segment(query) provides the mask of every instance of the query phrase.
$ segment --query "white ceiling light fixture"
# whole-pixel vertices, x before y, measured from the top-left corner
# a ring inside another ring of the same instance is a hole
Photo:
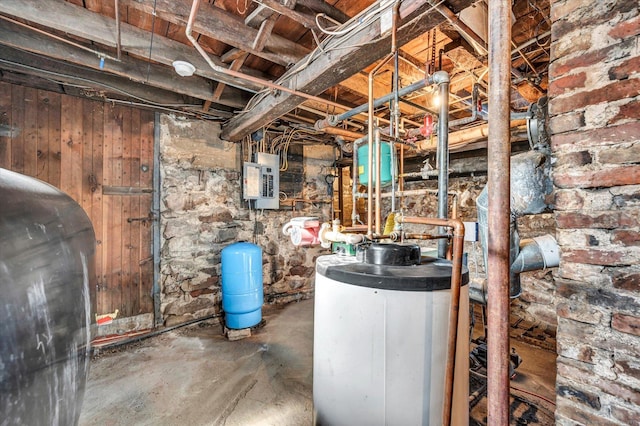
[[[187,77],[193,75],[196,69],[194,65],[186,61],[179,60],[175,60],[172,64],[177,74],[183,77]]]

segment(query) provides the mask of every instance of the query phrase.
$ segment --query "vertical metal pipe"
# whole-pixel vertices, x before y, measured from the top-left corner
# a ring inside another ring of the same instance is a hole
[[[353,143],[353,154],[352,177],[352,215],[351,213],[352,225],[350,226],[355,226],[357,221],[356,195],[357,193],[358,169],[358,147],[355,141]]]
[[[390,142],[390,151],[391,173],[392,180],[391,183],[391,212],[396,212],[396,180],[397,176],[396,159],[396,146],[395,142]]]
[[[404,191],[404,144],[401,144],[400,146],[399,175],[399,190],[400,192]]]
[[[390,120],[390,136],[399,137],[398,127],[399,127],[399,79],[399,53],[397,45],[397,20],[399,11],[400,3],[398,0],[393,8],[392,19],[392,40],[391,53],[393,54],[394,62],[394,71],[392,79],[392,83],[393,101],[390,110],[391,115]]]
[[[380,129],[376,126],[375,133],[375,158],[376,160],[375,177],[375,231],[376,235],[382,235],[381,220],[381,168],[382,163],[381,154],[381,144]]]
[[[447,344],[447,355],[445,371],[445,381],[443,413],[443,418],[442,425],[449,426],[451,422],[453,402],[454,377],[456,368],[455,363],[456,357],[458,325],[458,321],[460,308],[460,290],[462,279],[462,262],[464,242],[464,225],[462,221],[458,219],[439,219],[416,217],[402,217],[398,220],[402,223],[410,223],[432,225],[436,225],[442,228],[446,227],[453,229],[453,248],[451,257],[452,263],[451,290],[451,298],[449,316],[449,324]]]
[[[396,138],[399,138],[399,120],[400,116],[399,101],[399,53],[397,49],[394,53],[394,65],[393,88],[394,97],[392,113],[393,115],[391,122],[393,123],[391,135]]]
[[[338,208],[339,212],[338,215],[341,222],[343,225],[345,222],[344,199],[343,194],[344,194],[343,187],[344,184],[343,179],[343,169],[336,167],[336,171],[338,174],[338,188],[337,192],[338,200]]]
[[[369,73],[368,80],[368,142],[367,140],[368,148],[368,161],[367,165],[368,175],[368,183],[367,188],[368,192],[367,207],[367,235],[370,239],[372,235],[373,211],[373,194],[372,175],[373,155],[374,123],[374,106],[373,89],[374,69]]]
[[[390,122],[390,135],[395,138],[399,138],[399,118],[400,114],[399,105],[399,52],[397,48],[397,43],[395,39],[395,32],[398,30],[394,27],[397,20],[398,9],[400,4],[399,2],[395,4],[393,16],[394,28],[392,47],[394,58],[394,69],[392,85],[394,97],[391,109],[390,108],[392,116]],[[392,192],[391,205],[391,212],[396,212],[396,175],[394,173],[396,162],[396,147],[394,142],[390,143],[391,153]]]
[[[367,206],[367,236],[371,237],[372,230],[371,229],[372,212],[371,210],[373,201],[372,196],[373,189],[371,185],[371,168],[373,164],[373,155],[372,150],[373,146],[374,128],[376,133],[376,230],[376,234],[380,235],[380,168],[381,163],[380,152],[380,131],[378,130],[377,123],[373,123],[373,110],[374,106],[373,91],[373,76],[386,64],[397,49],[398,11],[400,6],[400,2],[395,3],[391,20],[391,52],[377,65],[373,68],[369,74],[369,98],[367,103],[369,110],[368,118],[369,124],[369,130],[368,134],[369,138],[369,180]]]
[[[447,73],[447,78],[438,83],[440,100],[440,107],[438,123],[438,137],[437,160],[437,165],[439,173],[438,178],[438,218],[445,219],[448,217],[448,175],[449,163],[448,130],[449,90],[449,77]],[[446,255],[448,242],[446,240],[440,240],[438,243],[438,256],[443,259]],[[442,228],[439,232],[445,232]],[[438,73],[443,73],[443,71],[438,71]]]
[[[157,111],[154,116],[153,175],[152,177],[153,183],[152,211],[154,218],[152,225],[153,282],[152,291],[154,311],[154,322],[156,327],[162,326],[164,321],[161,311],[160,265],[161,242],[160,240],[161,234],[160,225],[161,184],[160,161],[160,115]]]
[[[488,346],[488,424],[499,426],[509,426],[509,310],[510,200],[510,100],[511,2],[507,0],[489,0],[489,100],[488,173],[488,239],[489,255],[487,268],[488,282],[488,330],[487,334]]]
[[[373,88],[374,76],[380,68],[382,68],[389,60],[392,54],[388,54],[377,66],[372,69],[368,76],[368,149],[368,192],[367,215],[367,236],[372,237],[373,205],[373,195],[372,176],[373,154],[374,131],[377,127],[377,123],[374,122],[374,97]],[[379,153],[376,159],[377,166],[376,170],[379,171],[380,158]],[[379,183],[378,179],[375,183]]]

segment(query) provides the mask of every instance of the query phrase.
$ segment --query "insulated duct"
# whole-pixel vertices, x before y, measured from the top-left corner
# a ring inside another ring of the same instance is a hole
[[[510,190],[511,194],[509,262],[510,266],[510,297],[514,298],[520,295],[521,290],[519,274],[523,272],[558,266],[558,245],[553,236],[547,235],[520,242],[517,226],[517,218],[525,215],[541,213],[547,209],[546,197],[552,190],[552,183],[549,175],[550,171],[550,163],[548,155],[544,152],[538,151],[530,151],[514,155],[511,159],[511,173]],[[476,201],[478,216],[479,236],[482,247],[485,269],[488,264],[488,186],[485,187]],[[470,282],[470,297],[475,301],[483,304],[487,302],[486,280]]]

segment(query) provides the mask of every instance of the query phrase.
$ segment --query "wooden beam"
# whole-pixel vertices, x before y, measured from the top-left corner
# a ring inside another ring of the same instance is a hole
[[[258,33],[255,39],[252,44],[252,48],[258,51],[262,51],[266,45],[267,42],[272,33],[275,23],[277,19],[277,15],[273,14],[261,23]]]
[[[274,14],[274,11],[259,3],[256,8],[246,17],[244,21],[247,26],[254,28],[258,28],[261,24],[263,22],[268,18]]]
[[[324,53],[316,49],[311,60],[303,59],[299,66],[295,66],[279,79],[278,83],[316,96],[381,58],[390,51],[390,33],[380,37],[380,23],[376,21],[364,27],[358,27],[342,36],[332,38],[324,47]],[[303,102],[304,98],[283,92],[274,91],[263,98],[253,106],[251,110],[242,113],[231,119],[222,129],[221,137],[226,140],[237,141],[266,124],[290,111]],[[410,0],[401,2],[400,11],[400,23],[397,35],[399,47],[422,33],[431,29],[444,21],[444,17],[439,13],[433,11],[426,0]],[[358,48],[335,48],[341,46],[363,46]],[[474,0],[466,0],[470,5]]]
[[[318,13],[324,13],[329,17],[343,24],[351,18],[340,10],[322,0],[298,0],[297,3],[299,5],[304,6]]]
[[[315,17],[309,14],[300,12],[292,8],[296,6],[294,2],[289,2],[288,6],[276,0],[257,0],[258,4],[264,7],[266,7],[279,14],[285,16],[309,29],[318,29],[315,21]]]
[[[248,52],[254,55],[284,66],[294,63],[310,51],[306,48],[284,37],[276,35],[268,39],[264,50],[260,51],[252,48],[251,43],[257,36],[257,30],[246,25],[241,17],[212,5],[201,3],[193,27],[194,31],[200,34],[205,35]],[[150,14],[154,12],[154,3],[157,16],[175,24],[186,26],[191,8],[191,1],[179,0],[122,0],[123,4]]]
[[[107,73],[123,77],[131,81],[200,99],[211,99],[212,87],[209,80],[201,77],[194,76],[187,78],[180,77],[172,69],[165,66],[143,62],[127,55],[122,55],[121,62],[117,62],[106,60],[101,69],[99,58],[92,53],[36,33],[0,19],[0,44],[54,59],[78,65],[98,71],[102,74]],[[238,89],[234,89],[215,102],[236,108],[243,108],[249,98],[248,93]]]
[[[49,28],[53,28],[73,36],[89,40],[111,47],[116,47],[115,26],[115,20],[111,18],[91,12],[82,7],[76,6],[66,1],[46,0],[1,0],[0,5],[0,13],[23,19]],[[189,61],[196,67],[196,75],[212,79],[241,89],[260,90],[260,86],[242,79],[231,77],[218,69],[212,69],[204,59],[192,47],[159,35],[155,33],[151,55],[151,60],[170,66],[177,59]],[[121,27],[122,51],[144,58],[149,57],[150,33],[128,24],[122,23]],[[243,69],[243,72],[262,78],[269,78],[263,74],[251,69]],[[214,63],[221,68],[226,67],[218,57],[212,56]]]
[[[149,85],[139,84],[128,79],[110,74],[52,60],[45,57],[4,46],[0,46],[0,68],[14,72],[30,75],[64,84],[78,86],[90,94],[92,88],[98,98],[104,96],[144,103],[163,105],[167,104],[176,105],[189,103],[187,98],[174,92],[155,88]]]
[[[245,51],[244,54],[233,61],[229,67],[230,70],[236,71],[240,69],[245,61],[249,54]],[[211,98],[212,101],[217,101],[221,97],[224,90],[226,86],[224,83],[218,83],[215,89]],[[206,106],[207,111],[210,105]]]
[[[246,52],[237,48],[233,48],[227,52],[222,55],[221,58],[222,62],[226,63],[230,63],[243,56],[248,52]]]
[[[252,48],[261,51],[264,47],[275,25],[275,23],[278,15],[273,14],[269,15],[264,15],[267,17],[260,23],[260,27],[256,38],[252,44]],[[250,53],[239,50],[237,51],[242,54],[235,57],[229,68],[231,70],[238,71],[242,66],[249,54]],[[214,101],[220,97],[223,92],[226,85],[222,82],[217,85],[212,97]],[[254,24],[258,24],[258,18],[254,18]],[[205,107],[208,111],[209,105],[205,104]]]

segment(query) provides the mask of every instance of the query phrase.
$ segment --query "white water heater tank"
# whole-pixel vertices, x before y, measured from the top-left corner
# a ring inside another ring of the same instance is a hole
[[[314,318],[313,394],[316,423],[323,425],[442,425],[450,300],[451,262],[436,258],[420,259],[418,247],[418,264],[407,263],[408,256],[395,244],[372,246],[374,251],[367,261],[338,255],[321,256],[317,259]],[[469,333],[468,286],[464,285],[461,290],[452,419],[452,425],[467,425],[469,420],[468,345]],[[463,284],[468,283],[468,270],[463,269]],[[397,251],[389,256],[387,250]]]

